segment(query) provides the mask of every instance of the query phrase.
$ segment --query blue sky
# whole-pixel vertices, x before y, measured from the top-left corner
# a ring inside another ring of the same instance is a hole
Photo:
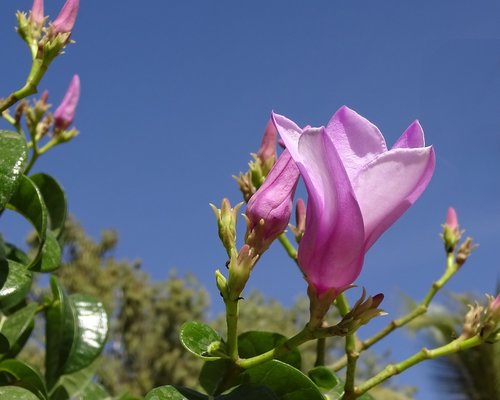
[[[246,169],[250,152],[256,151],[271,110],[284,114],[300,124],[325,125],[335,110],[345,103],[377,125],[391,145],[414,119],[419,119],[425,130],[427,142],[435,146],[437,162],[435,175],[424,195],[370,250],[358,283],[371,293],[385,292],[384,306],[394,318],[398,315],[401,290],[420,300],[443,269],[444,255],[438,235],[449,204],[456,207],[461,224],[481,246],[448,287],[456,291],[492,292],[499,274],[498,247],[500,232],[500,3],[494,1],[367,1],[343,2],[255,1],[251,2],[211,1],[111,1],[83,0],[73,37],[77,44],[68,47],[65,55],[57,59],[39,87],[50,91],[49,101],[58,105],[74,72],[81,75],[82,93],[75,124],[82,134],[69,144],[56,149],[40,161],[36,168],[55,175],[68,192],[70,210],[94,237],[105,227],[114,227],[121,233],[117,257],[143,260],[143,268],[156,279],[164,279],[174,266],[179,273],[192,272],[211,290],[214,312],[222,309],[213,282],[213,271],[224,266],[225,254],[218,241],[214,217],[208,205],[228,196],[235,204],[241,197],[231,176]],[[0,34],[3,56],[0,78],[1,97],[22,85],[29,68],[29,53],[14,31],[16,7],[28,11],[32,0],[3,4],[0,14]],[[305,282],[277,245],[262,258],[248,285],[288,304],[305,291]],[[416,399],[439,399],[429,388],[429,368],[423,364],[410,374],[398,378],[398,382],[416,384],[423,388]],[[400,334],[393,355],[398,360],[418,350],[420,344]],[[6,235],[24,235],[26,228],[17,220],[6,219]],[[54,17],[64,1],[46,1],[46,13]],[[363,337],[370,329],[360,331]]]

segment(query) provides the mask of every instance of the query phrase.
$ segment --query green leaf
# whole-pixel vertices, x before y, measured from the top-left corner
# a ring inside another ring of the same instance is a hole
[[[362,396],[358,397],[358,399],[356,400],[375,400],[373,396],[372,396],[368,393],[363,394]]]
[[[21,176],[17,190],[10,199],[7,207],[23,215],[33,226],[38,236],[39,243],[36,255],[27,268],[36,270],[39,266],[38,263],[42,256],[42,250],[46,235],[47,227],[47,212],[41,193],[35,184],[26,176]]]
[[[51,396],[51,400],[55,400],[73,398],[78,398],[88,385],[92,384],[92,379],[95,374],[96,368],[96,363],[94,363],[89,366],[74,373],[61,376],[53,393]]]
[[[45,241],[42,248],[41,257],[39,260],[31,269],[42,272],[50,272],[58,268],[61,264],[62,250],[60,245],[55,234],[51,231],[47,231],[46,234]]]
[[[264,386],[252,385],[241,385],[230,393],[216,397],[217,400],[279,400],[279,397],[274,394],[270,389]]]
[[[17,400],[40,400],[40,398],[31,392],[21,387],[11,386],[0,387],[0,399]]]
[[[277,395],[280,400],[325,400],[325,398],[315,384],[304,374],[295,368],[287,364],[277,360],[273,360],[248,369],[243,375],[243,382],[250,383],[259,385],[263,385],[269,388]]]
[[[76,328],[75,324],[76,318],[75,312],[69,299],[55,276],[51,276],[50,285],[53,296],[52,303],[46,309],[46,348],[45,371],[47,385],[50,391],[55,384],[62,373],[62,368],[67,360],[71,350],[76,332]]]
[[[193,390],[181,387],[175,387],[170,385],[159,387],[154,389],[147,394],[144,400],[208,400],[207,396]]]
[[[10,260],[0,260],[0,308],[5,309],[11,308],[21,302],[26,296],[30,290],[32,281],[32,276],[31,272],[27,270],[25,266],[14,261]]]
[[[29,258],[25,252],[14,245],[10,243],[5,243],[5,254],[6,258],[17,262],[24,265],[28,265],[30,263],[30,259]]]
[[[223,359],[212,361],[207,361],[204,363],[199,376],[199,382],[202,388],[210,395],[215,395],[225,390],[229,387],[236,386],[239,382],[239,376],[235,375],[233,382],[227,382],[228,378],[226,376],[228,369],[233,366],[230,360]],[[225,388],[220,386],[225,379],[226,383]]]
[[[324,390],[332,390],[335,386],[339,384],[339,378],[331,371],[327,368],[323,366],[319,366],[311,369],[308,373],[309,378],[320,388]]]
[[[9,342],[7,338],[1,333],[0,334],[0,354],[3,354],[8,352],[9,350]]]
[[[239,336],[238,341],[239,355],[243,358],[250,358],[264,353],[278,346],[286,341],[286,337],[278,333],[254,331],[250,331],[244,333]],[[278,357],[278,360],[282,361],[298,369],[301,369],[301,356],[299,350],[295,348],[291,351]]]
[[[216,331],[208,325],[193,321],[184,323],[181,327],[180,339],[185,348],[196,356],[205,360],[216,360],[222,358],[209,354],[209,346],[216,342],[220,342],[223,340]]]
[[[14,385],[22,387],[28,390],[34,394],[40,399],[48,399],[46,388],[42,378],[38,372],[32,367],[24,363],[14,359],[8,359],[10,360],[5,360],[0,363],[0,383],[3,385]]]
[[[33,181],[40,191],[47,209],[49,228],[54,234],[58,238],[61,234],[64,228],[67,212],[67,205],[66,196],[64,191],[56,180],[47,174],[39,173],[29,177]]]
[[[11,197],[16,192],[18,184],[23,172],[27,158],[27,148],[25,139],[17,133],[3,130],[0,130],[0,151],[1,155],[0,162],[0,210],[3,210]]]
[[[5,317],[1,324],[0,333],[8,340],[8,350],[0,352],[4,355],[8,354],[11,357],[15,356],[25,343],[33,328],[35,315],[38,307],[36,303],[31,303],[15,312],[7,317]]]
[[[106,342],[108,333],[108,317],[102,302],[89,295],[75,294],[69,297],[74,313],[76,317],[73,344],[66,362],[63,368],[63,373],[65,374],[77,371],[91,364],[100,354]]]

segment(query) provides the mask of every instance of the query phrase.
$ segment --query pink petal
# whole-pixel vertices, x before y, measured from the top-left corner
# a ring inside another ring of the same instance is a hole
[[[363,216],[366,239],[365,245],[367,251],[381,234],[399,218],[416,200],[424,190],[432,177],[435,165],[435,155],[432,147],[408,149],[401,148],[389,151],[383,154],[362,169],[352,184]]]
[[[378,128],[366,119],[344,105],[335,113],[326,127],[326,131],[335,146],[349,177],[352,181],[362,167],[370,162],[383,152],[387,151],[385,140]]]
[[[54,33],[64,33],[71,32],[74,26],[78,12],[79,4],[79,0],[67,0],[60,12],[52,24],[54,29]]]
[[[353,282],[360,272],[364,256],[363,246],[364,240],[364,234],[362,216],[347,175],[335,147],[322,128],[311,128],[305,130],[300,137],[298,147],[298,155],[295,159],[303,176],[308,194],[308,200],[305,232],[299,247],[298,260],[307,280],[320,293],[332,288],[340,291]],[[288,148],[286,133],[282,136]]]
[[[402,135],[396,142],[392,148],[392,149],[401,148],[417,148],[425,146],[425,142],[424,133],[422,128],[418,120],[416,120],[410,125]]]

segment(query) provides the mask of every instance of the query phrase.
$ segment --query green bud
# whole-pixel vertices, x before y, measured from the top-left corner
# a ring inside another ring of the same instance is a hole
[[[239,210],[243,203],[238,204],[233,209],[228,199],[224,197],[220,209],[216,208],[216,206],[210,203],[210,205],[217,219],[219,237],[229,257],[231,257],[232,252],[236,245],[236,231],[237,215]]]

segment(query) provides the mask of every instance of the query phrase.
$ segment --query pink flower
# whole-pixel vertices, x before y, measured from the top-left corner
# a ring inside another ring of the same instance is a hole
[[[277,129],[292,157],[295,161],[305,182],[308,196],[306,227],[298,249],[298,262],[309,284],[318,295],[331,290],[337,295],[355,281],[361,270],[365,253],[385,230],[389,228],[418,198],[429,182],[434,170],[435,158],[433,147],[424,147],[424,136],[420,124],[416,121],[407,129],[392,148],[388,151],[384,138],[376,126],[352,110],[344,106],[336,112],[326,127],[301,129],[294,122],[280,115],[273,115]]]
[[[80,80],[78,75],[74,75],[72,79],[65,95],[61,103],[54,113],[54,126],[56,131],[64,130],[68,128],[72,123],[74,118],[80,94]]]
[[[286,149],[280,156],[266,178],[262,185],[253,196],[249,199],[246,211],[247,223],[246,243],[255,249],[256,253],[262,254],[276,237],[280,235],[286,228],[290,219],[293,206],[292,202],[299,176],[299,171],[289,152]]]
[[[38,25],[39,25],[43,22],[44,16],[44,1],[42,0],[34,0],[33,3],[31,11],[31,18],[34,23]]]
[[[67,0],[57,17],[52,24],[55,33],[66,33],[71,32],[74,26],[76,19],[78,11],[79,5],[79,0]]]

